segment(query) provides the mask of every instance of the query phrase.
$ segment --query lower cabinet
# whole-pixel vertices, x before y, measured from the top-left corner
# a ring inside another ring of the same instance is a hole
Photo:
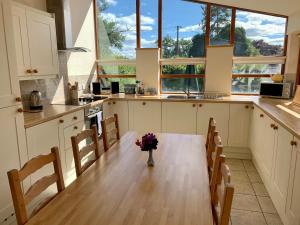
[[[175,102],[163,102],[162,105],[162,132],[173,133],[192,134],[196,134],[197,125],[196,121],[197,109],[197,104],[193,103]]]
[[[162,110],[161,103],[160,101],[130,101],[128,102],[129,110],[129,130],[135,131],[138,133],[142,135],[148,132],[161,132],[162,118],[161,114]]]
[[[0,109],[0,126],[2,130],[0,137],[1,148],[0,169],[0,225],[6,219],[10,217],[14,212],[10,189],[8,180],[7,176],[7,172],[12,169],[19,169],[23,163],[19,161],[27,161],[26,143],[23,116],[23,114],[17,112],[17,107],[9,107],[7,108]]]

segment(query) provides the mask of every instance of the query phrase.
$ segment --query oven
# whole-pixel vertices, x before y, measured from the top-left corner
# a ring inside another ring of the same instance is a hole
[[[102,131],[101,122],[103,114],[103,109],[102,102],[101,104],[97,104],[96,106],[87,107],[85,110],[85,125],[87,129],[89,129],[94,125],[96,125],[98,131],[98,135],[100,139],[102,136]]]

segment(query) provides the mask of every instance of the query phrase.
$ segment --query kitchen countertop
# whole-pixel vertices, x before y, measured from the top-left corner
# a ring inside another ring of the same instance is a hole
[[[254,104],[270,117],[288,130],[294,135],[300,139],[300,107],[293,106],[291,103],[291,100],[271,99],[267,98],[262,98],[258,96],[247,96],[235,95],[224,97],[221,99],[167,99],[166,96],[168,95],[154,96],[142,96],[119,94],[115,94],[113,95],[109,95],[107,99],[101,101],[119,100],[142,101],[151,101],[174,102],[206,102],[233,103],[239,103]],[[25,128],[27,128],[52,120],[73,112],[83,109],[86,106],[72,106],[60,104],[54,104],[45,106],[43,112],[39,113],[34,113],[24,112],[24,118]]]

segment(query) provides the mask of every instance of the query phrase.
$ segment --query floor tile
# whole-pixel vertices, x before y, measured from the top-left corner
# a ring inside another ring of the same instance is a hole
[[[245,171],[245,170],[242,160],[236,159],[226,159],[226,165],[227,163],[231,171],[237,170],[238,171]]]
[[[252,183],[255,193],[257,196],[269,196],[269,195],[263,183]]]
[[[236,194],[240,194],[255,195],[254,189],[253,188],[251,184],[252,183],[246,182],[233,182],[234,188],[234,193]]]
[[[251,160],[244,160],[242,161],[246,171],[248,172],[252,171],[257,172],[257,171],[254,165]]]
[[[245,182],[250,183],[250,180],[246,172],[244,171],[238,171],[234,170],[232,171],[231,172],[231,181],[232,183],[241,182]]]
[[[278,214],[274,214],[264,213],[264,215],[268,225],[283,225],[283,224]]]
[[[251,171],[247,172],[247,173],[250,180],[250,182],[255,183],[263,183],[261,178],[259,174],[257,173],[259,172],[254,171]]]
[[[270,197],[261,197],[259,196],[257,197],[262,210],[265,213],[270,213],[277,214],[277,212]]]
[[[232,225],[267,225],[264,217],[262,213],[260,212],[255,212],[239,210],[232,210],[231,213],[231,217]]]
[[[233,198],[232,209],[248,210],[252,211],[256,211],[261,212],[261,208],[260,207],[257,199],[256,196],[251,195],[235,194]]]

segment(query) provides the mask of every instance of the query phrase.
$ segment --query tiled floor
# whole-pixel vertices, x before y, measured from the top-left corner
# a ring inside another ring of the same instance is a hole
[[[234,198],[233,201],[231,215],[231,225],[282,225],[282,223],[262,181],[252,162],[249,160],[227,159],[226,161],[230,168],[232,175],[232,182],[235,188]]]

